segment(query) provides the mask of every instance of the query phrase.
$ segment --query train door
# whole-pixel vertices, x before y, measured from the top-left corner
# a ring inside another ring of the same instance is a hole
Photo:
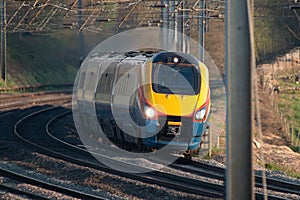
[[[111,108],[111,99],[112,95],[113,85],[115,79],[118,63],[119,65],[119,60],[115,58],[110,58],[112,59],[107,59],[102,61],[101,68],[98,72],[98,79],[97,84],[96,91],[94,95],[94,100],[96,108],[96,114],[103,131],[107,137],[111,139],[115,139],[116,138],[115,133],[112,113]]]
[[[86,74],[87,68],[83,66],[84,67],[81,67],[79,72],[78,79],[77,90],[76,95],[77,93],[77,105],[79,109],[80,107],[80,110],[84,108],[83,102],[84,100],[84,87],[86,78]]]
[[[136,67],[139,61],[135,60],[124,60],[118,67],[116,78],[114,85],[112,101],[114,108],[114,116],[118,123],[117,122],[118,129],[125,133],[122,136],[127,144],[138,144],[138,139],[140,136],[139,128],[137,128],[135,123],[130,116],[131,103],[131,99],[132,95],[134,95],[137,88],[137,80]]]
[[[95,59],[97,60],[91,60],[89,63],[86,74],[87,74],[85,88],[84,87],[85,92],[84,93],[84,97],[86,104],[86,111],[90,113],[93,112],[95,112],[94,101],[95,92],[97,87],[97,82],[99,73],[98,73],[102,65],[101,59],[99,62],[99,59]]]
[[[97,80],[99,62],[95,61],[95,59],[89,59],[89,60],[86,66],[85,84],[84,85],[83,100],[84,98],[83,104],[84,108],[85,116],[84,120],[87,128],[86,127],[87,136],[93,136],[97,131],[96,117],[95,113],[95,109],[93,101],[94,92],[96,87],[96,78]]]

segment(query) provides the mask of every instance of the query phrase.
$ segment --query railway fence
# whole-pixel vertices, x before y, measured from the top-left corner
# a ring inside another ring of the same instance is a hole
[[[259,84],[264,92],[268,93],[271,100],[272,105],[278,116],[280,121],[282,131],[282,135],[289,141],[290,145],[294,147],[296,151],[300,152],[300,121],[296,121],[298,119],[291,117],[295,115],[295,109],[291,106],[283,106],[291,103],[286,98],[289,93],[293,95],[292,99],[297,99],[300,94],[300,87],[299,83],[300,71],[300,46],[282,57],[278,57],[274,62],[269,64],[265,64],[258,66],[258,80]]]

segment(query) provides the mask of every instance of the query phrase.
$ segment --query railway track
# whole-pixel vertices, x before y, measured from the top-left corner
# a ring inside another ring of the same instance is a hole
[[[184,177],[176,176],[162,172],[155,171],[147,174],[147,176],[151,175],[151,181],[149,178],[142,175],[134,175],[121,173],[102,166],[88,162],[72,158],[71,161],[75,162],[81,165],[91,167],[98,170],[107,171],[107,169],[109,173],[115,173],[121,176],[128,176],[132,178],[146,182],[153,183],[153,179],[155,184],[190,193],[199,194],[210,197],[219,198],[224,198],[224,186],[219,184],[215,184],[207,183],[200,181],[196,181],[192,179]],[[181,158],[174,164],[172,164],[169,166],[183,171],[187,171],[196,175],[208,177],[220,180],[224,182],[225,169],[223,168],[212,166],[197,162],[193,161],[189,163],[190,168],[185,167],[180,164],[176,164],[182,162]],[[295,184],[285,182],[273,179],[268,179],[268,189],[273,191],[286,193],[290,193],[299,195],[300,186]],[[68,113],[68,111],[57,115],[49,121],[46,127],[49,135],[49,125],[57,119]],[[263,187],[258,183],[261,182],[260,176],[256,176],[256,187]],[[72,148],[80,151],[79,154],[82,154],[82,149],[74,145],[67,145]],[[269,194],[268,199],[281,199],[283,198]],[[263,199],[263,195],[260,193],[256,193],[256,199]],[[128,166],[128,163],[118,163],[127,167],[136,167],[134,166]],[[54,139],[58,142],[66,143],[58,139]],[[164,180],[157,179],[157,177],[163,177]],[[52,151],[51,154],[55,153],[57,157],[57,152]],[[211,191],[208,191],[207,188],[210,188]],[[202,188],[197,190],[197,187]],[[118,161],[111,161],[114,162],[120,162]],[[191,187],[192,184],[195,187]],[[63,154],[64,159],[66,159]],[[288,184],[288,187],[285,186]]]
[[[65,144],[53,139],[52,137],[47,136],[46,131],[43,134],[36,138],[28,138],[24,130],[27,130],[26,126],[32,127],[30,121],[36,122],[35,119],[38,115],[43,114],[46,112],[54,112],[54,117],[56,114],[55,110],[61,110],[60,112],[66,112],[60,108],[47,108],[31,114],[18,121],[14,129],[17,136],[25,142],[30,144],[47,154],[54,157],[75,163],[80,165],[107,172],[113,174],[128,178],[133,179],[152,184],[155,184],[179,191],[201,195],[209,197],[220,198],[224,197],[224,187],[220,185],[189,178],[174,175],[157,171],[152,172],[145,174],[134,174],[124,173],[107,167],[101,163],[97,162],[90,156],[88,152],[84,152],[82,149],[69,146],[66,146]],[[134,166],[124,162],[112,160],[109,162],[117,162],[117,164],[122,166],[126,168],[130,167],[135,168],[140,171],[138,166]],[[46,120],[38,118],[42,124]],[[41,142],[47,140],[47,147],[45,147],[45,143]],[[89,161],[86,160],[87,156],[90,158]],[[39,130],[30,130],[34,132]],[[103,158],[104,159],[110,159],[108,158]]]
[[[8,178],[32,185],[37,187],[46,189],[52,191],[53,191],[73,197],[83,199],[85,199],[104,200],[105,198],[100,197],[82,192],[74,190],[64,187],[60,185],[56,185],[52,183],[47,182],[31,177],[24,175],[20,173],[14,172],[10,170],[0,168],[0,175],[3,176],[8,177]],[[12,193],[20,195],[23,195],[29,198],[36,199],[49,199],[49,197],[45,197],[44,195],[39,195],[32,192],[22,190],[15,187],[9,186],[1,183],[0,188],[7,190]]]
[[[182,171],[191,173],[192,174],[200,176],[205,177],[216,179],[222,181],[224,184],[225,180],[225,168],[220,167],[202,163],[201,162],[193,161],[188,161],[185,159],[181,157],[179,157],[176,161],[176,162],[169,165],[169,167]],[[268,178],[266,179],[267,183],[267,189],[276,192],[288,193],[293,194],[300,196],[300,185],[298,184],[285,181],[272,178]],[[259,175],[255,175],[255,186],[258,188],[263,188],[262,181],[263,177]],[[263,198],[263,195],[259,193],[256,193],[256,197],[259,199]],[[269,199],[276,199],[277,197],[270,195],[269,194]],[[56,119],[54,118],[53,120],[48,123],[47,127],[49,127],[50,123],[54,121]],[[66,114],[65,112],[62,116],[58,116],[55,118],[60,118]]]
[[[35,194],[31,192],[21,190],[16,187],[6,184],[2,184],[4,183],[0,184],[0,189],[1,191],[5,191],[7,193],[14,194],[20,196],[21,196],[32,199],[40,200],[44,200],[48,199],[40,195]]]
[[[189,160],[187,160],[181,157],[179,157],[176,161],[168,166],[174,169],[186,172],[203,177],[206,177],[216,179],[222,181],[224,184],[225,180],[225,168],[220,167],[202,163],[197,161]],[[298,195],[300,196],[300,185],[298,184],[272,178],[267,178],[267,189],[270,190],[277,192],[288,193]],[[262,181],[263,177],[259,175],[255,175],[255,186],[258,188],[263,188]],[[261,196],[261,194],[257,194],[257,198]]]
[[[56,103],[64,101],[70,101],[71,97],[71,92],[70,90],[68,91],[60,92],[56,91],[40,92],[25,93],[13,94],[0,94],[0,109],[1,113],[12,110],[18,108],[30,107],[31,106],[44,104],[51,103]],[[54,98],[53,94],[57,94]]]
[[[49,92],[36,92],[21,94],[15,94],[1,95],[0,104],[0,116],[3,117],[13,112],[20,112],[20,108],[22,108],[34,105],[55,104],[53,105],[61,104],[71,101],[71,92],[69,91],[60,92],[56,91],[51,91]],[[39,179],[24,175],[22,172],[15,172],[8,169],[0,168],[0,175],[5,178],[23,183],[29,184],[36,187],[41,188],[51,191],[61,194],[66,195],[71,197],[69,198],[92,199],[106,199],[101,197],[74,190],[60,185],[56,185],[52,183],[46,182]],[[0,189],[8,193],[14,194],[20,196],[26,197],[32,199],[49,199],[49,196],[41,195],[37,194],[32,191],[27,191],[16,186],[10,184],[0,183]],[[42,107],[37,108],[32,110],[38,110]],[[24,115],[31,115],[30,113]]]
[[[52,92],[58,93],[57,92],[71,91],[73,87],[73,84],[51,84],[45,85],[39,84],[41,85],[32,85],[18,86],[6,88],[0,88],[0,94],[13,93],[21,93],[26,95],[27,94],[31,94],[32,92],[37,93],[38,91],[42,93],[43,93],[46,91],[47,93]]]
[[[202,163],[195,161],[187,161],[181,158],[179,158],[176,162],[180,164],[173,164],[170,166],[181,170],[185,170],[191,173],[202,175],[208,177],[214,178],[220,180],[224,182],[225,180],[225,168],[220,167]],[[278,192],[286,193],[295,194],[300,196],[300,184],[293,183],[268,177],[269,178],[266,178],[267,185],[267,189],[270,190]],[[263,183],[263,177],[259,175],[255,175],[255,186],[259,188],[263,188],[262,181]],[[183,165],[179,163],[181,163],[186,163]],[[184,166],[184,165],[188,165],[189,166]],[[205,170],[205,172],[202,171]]]
[[[82,166],[86,166],[92,168],[114,174],[124,177],[128,176],[128,178],[134,179],[149,183],[156,184],[170,188],[202,195],[210,197],[219,198],[223,198],[224,192],[224,186],[219,184],[211,191],[206,194],[207,191],[200,190],[199,189],[197,193],[197,187],[203,187],[208,188],[212,186],[206,185],[198,181],[198,183],[192,182],[195,187],[191,187],[191,179],[183,177],[176,178],[172,175],[163,175],[166,173],[160,172],[155,172],[144,175],[144,177],[133,177],[132,174],[126,174],[113,170],[102,165],[95,161],[91,161],[92,159],[87,160],[87,156],[91,157],[89,153],[85,153],[79,150],[74,157],[74,147],[69,147],[63,146],[56,141],[55,143],[58,145],[60,152],[56,152],[50,149],[45,149],[45,143],[36,141],[31,145],[34,145],[41,150],[54,157],[58,157],[65,160],[69,160],[71,162],[76,163]],[[223,181],[224,181],[224,169],[217,167],[219,171],[218,173],[214,170],[208,173],[207,166],[202,163],[196,162],[193,161],[187,164],[182,164],[179,158],[177,162],[169,166],[182,171],[188,171],[197,175],[209,177]],[[286,186],[282,186],[282,181],[275,180],[274,182],[268,180],[268,185],[274,185],[273,188],[268,187],[269,190],[280,191],[285,193],[291,188],[290,192],[296,194],[292,191],[299,191],[299,185],[294,186],[287,182],[283,184]],[[27,119],[34,119],[39,114],[43,115],[43,111],[39,108],[35,114],[31,113],[17,124],[15,125],[16,129],[20,128],[19,125],[23,125],[27,124]],[[58,109],[60,111],[57,113],[53,113],[53,117],[46,117],[45,122],[49,123],[48,126],[53,122],[55,122],[55,118],[59,118],[61,115],[65,115],[66,113],[62,114],[67,109],[63,108],[55,108],[54,110]],[[269,195],[268,198],[271,199],[283,199],[277,196]],[[261,199],[263,198],[262,194],[256,192],[256,198]],[[45,139],[49,140],[49,136],[44,136],[42,137],[36,137],[37,140],[45,138]],[[256,177],[257,182],[256,186],[259,187],[259,182],[261,182],[258,175],[258,178]],[[6,115],[11,110],[6,112],[1,112],[0,116]],[[157,177],[164,177],[163,180],[157,180]],[[217,168],[214,166],[208,166],[209,169]],[[69,150],[70,156],[65,152]],[[175,183],[170,182],[171,178]],[[46,108],[45,112],[48,112],[48,108]],[[126,163],[122,163],[126,168]],[[49,111],[53,109],[49,107]],[[217,189],[219,191],[216,196]],[[26,132],[26,129],[21,130]],[[54,141],[53,137],[51,141]],[[26,143],[30,140],[26,141]]]

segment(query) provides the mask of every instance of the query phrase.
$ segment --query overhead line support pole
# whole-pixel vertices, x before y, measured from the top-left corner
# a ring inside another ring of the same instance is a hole
[[[6,1],[4,0],[2,0],[1,4],[2,6],[2,12],[1,35],[1,76],[2,80],[6,82],[6,31],[5,27],[6,23]]]
[[[82,61],[84,60],[85,52],[84,36],[82,32],[81,28],[83,24],[82,15],[82,0],[78,0],[78,23],[79,37],[79,41],[80,55],[79,62],[81,66]]]
[[[184,46],[184,52],[189,53],[190,49],[189,43],[190,31],[190,27],[188,26],[189,20],[190,10],[185,10],[183,13],[183,21],[184,37],[184,41],[183,41],[185,45]],[[186,8],[188,5],[188,1],[186,0],[184,2]]]
[[[162,36],[164,49],[168,49],[168,36],[169,20],[168,10],[169,8],[169,1],[167,0],[161,0],[161,5],[166,5],[168,6],[164,6],[161,8],[162,16],[162,26],[163,24],[162,28],[163,28],[162,32]]]
[[[247,0],[226,0],[225,27],[226,27],[225,44],[225,74],[227,94],[227,106],[226,127],[227,135],[226,178],[226,200],[254,200],[253,190],[254,186],[252,164],[252,138],[251,97],[251,74],[252,46],[250,38],[251,34],[249,26],[249,5]]]
[[[184,32],[183,21],[183,9],[184,5],[183,0],[181,0],[179,4],[178,5],[179,9],[180,8],[182,9],[177,10],[176,24],[177,30],[177,50],[180,51],[184,51],[183,44],[183,36]]]
[[[169,33],[169,39],[172,43],[170,44],[174,44],[170,46],[171,49],[174,49],[175,47],[173,45],[176,44],[177,41],[175,37],[176,37],[175,30],[175,21],[176,17],[175,8],[176,5],[175,0],[169,0],[170,6],[169,24],[169,29],[171,29],[171,31]]]
[[[205,3],[204,1],[206,0],[200,0],[199,5],[199,10],[200,8],[199,15],[200,15],[199,18],[199,45],[200,43],[199,52],[199,57],[200,61],[204,62],[204,32],[205,34],[204,28],[205,30],[204,21],[205,17],[204,13],[205,15],[204,8]]]

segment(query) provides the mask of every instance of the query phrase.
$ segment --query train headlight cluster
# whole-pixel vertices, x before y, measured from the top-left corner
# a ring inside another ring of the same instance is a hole
[[[206,112],[206,108],[204,108],[200,110],[195,113],[195,119],[198,120],[203,120],[205,117]]]
[[[156,114],[156,113],[155,109],[151,107],[145,106],[144,110],[145,108],[145,113],[148,118],[154,118]]]

